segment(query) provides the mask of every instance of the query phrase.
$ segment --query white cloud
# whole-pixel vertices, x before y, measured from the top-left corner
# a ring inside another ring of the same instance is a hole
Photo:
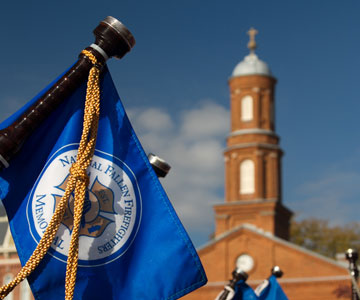
[[[223,107],[216,104],[210,101],[206,101],[208,102],[204,102],[200,108],[189,111],[183,115],[183,118],[180,131],[184,138],[191,139],[195,139],[207,137],[225,137],[224,132],[227,133],[229,129],[228,127],[229,119],[229,111]]]
[[[164,132],[173,128],[174,125],[169,115],[165,112],[159,109],[151,108],[149,108],[145,110],[137,110],[136,117],[137,122],[138,122],[137,126],[144,129],[148,131]]]
[[[171,165],[172,169],[166,178],[161,180],[172,202],[184,225],[192,237],[196,236],[195,244],[204,243],[213,230],[214,219],[212,205],[223,202],[223,185],[224,179],[223,162],[224,138],[229,130],[229,111],[223,107],[211,101],[203,102],[195,108],[179,112],[175,120],[168,112],[158,108],[128,109],[128,114],[138,136],[146,152],[151,152],[163,158]]]
[[[337,170],[330,168],[325,172],[318,175],[317,178],[299,185],[295,193],[298,195],[297,200],[291,203],[292,209],[297,213],[300,218],[309,217],[315,217],[328,220],[333,224],[345,224],[352,221],[359,221],[358,212],[360,209],[360,204],[357,198],[360,193],[360,173],[342,168]]]

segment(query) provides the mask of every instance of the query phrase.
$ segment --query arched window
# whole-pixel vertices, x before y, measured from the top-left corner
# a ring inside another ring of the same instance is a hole
[[[255,168],[254,163],[251,159],[247,159],[243,161],[242,161],[240,165],[240,194],[253,194],[255,191]]]
[[[20,287],[20,300],[30,300],[31,298],[31,292],[30,287],[27,280],[25,278],[25,280],[21,282]]]
[[[5,285],[11,282],[13,278],[13,274],[9,273],[7,274],[3,277],[3,284]],[[9,295],[4,298],[4,300],[13,300],[13,293],[10,293]]]
[[[246,95],[248,96],[243,97],[241,101],[241,120],[244,121],[251,121],[253,118],[253,99],[250,95]]]

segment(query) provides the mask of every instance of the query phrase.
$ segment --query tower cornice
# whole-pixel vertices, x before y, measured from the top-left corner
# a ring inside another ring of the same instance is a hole
[[[265,129],[257,128],[250,128],[248,129],[241,129],[233,131],[228,134],[228,137],[238,136],[243,135],[252,134],[256,134],[267,135],[275,137],[278,139],[279,139],[279,137],[274,131]]]
[[[279,150],[281,153],[282,154],[283,152],[279,145],[275,144],[262,143],[258,143],[254,142],[255,143],[244,143],[236,145],[229,146],[224,150],[224,154],[225,154],[230,151],[235,150],[247,148],[252,148],[252,147],[256,148],[260,148],[272,150]]]

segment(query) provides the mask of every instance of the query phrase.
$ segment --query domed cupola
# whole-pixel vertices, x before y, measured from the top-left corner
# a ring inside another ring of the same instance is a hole
[[[248,48],[250,49],[250,54],[246,56],[242,61],[237,64],[232,73],[232,77],[242,76],[255,75],[259,75],[272,76],[271,72],[267,64],[263,61],[259,59],[255,52],[256,47],[255,36],[258,32],[253,27],[248,31],[249,37],[250,35],[250,40],[248,44]]]

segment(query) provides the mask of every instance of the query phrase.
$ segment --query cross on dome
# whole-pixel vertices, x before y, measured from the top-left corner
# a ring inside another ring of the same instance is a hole
[[[237,64],[232,73],[232,77],[242,76],[255,75],[259,75],[272,76],[269,68],[267,64],[263,61],[255,54],[255,50],[257,46],[255,39],[256,34],[258,34],[258,31],[252,27],[246,32],[249,36],[249,41],[247,46],[251,53],[244,57],[244,59]]]
[[[257,33],[258,35],[258,31],[252,27],[251,27],[249,31],[246,33],[249,35],[250,39],[248,45],[247,45],[250,51],[250,53],[254,53],[257,46],[256,44],[255,37]]]

